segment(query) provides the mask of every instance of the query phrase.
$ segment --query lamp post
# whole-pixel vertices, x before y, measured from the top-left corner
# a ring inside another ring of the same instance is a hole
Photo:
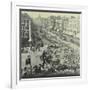
[[[29,20],[29,39],[28,42],[29,42],[29,55],[30,55],[30,58],[31,58],[31,21]],[[32,75],[32,65],[31,64],[32,62],[30,63],[31,75]],[[31,59],[30,59],[31,60]]]

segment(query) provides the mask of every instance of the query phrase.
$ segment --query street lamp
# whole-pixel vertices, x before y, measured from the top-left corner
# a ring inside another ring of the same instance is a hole
[[[30,55],[30,60],[31,60],[31,21],[29,20],[29,39],[28,42],[29,42],[29,55]],[[32,66],[31,63],[30,63],[31,74],[32,74]],[[30,62],[31,62],[31,61]]]

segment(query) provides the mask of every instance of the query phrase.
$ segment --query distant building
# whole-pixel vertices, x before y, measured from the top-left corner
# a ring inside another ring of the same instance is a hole
[[[64,26],[65,28],[64,33],[66,34],[73,35],[75,37],[80,37],[76,35],[79,34],[80,30],[80,23],[79,18],[77,18],[72,16],[68,18],[68,22],[65,27],[65,24]]]

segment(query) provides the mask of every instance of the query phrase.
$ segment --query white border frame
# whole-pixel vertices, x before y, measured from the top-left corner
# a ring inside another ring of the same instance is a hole
[[[85,6],[80,6],[64,5],[54,5],[48,4],[50,5],[41,4],[41,2],[38,6],[37,3],[24,3],[26,2],[21,3],[17,2],[13,2],[12,4],[11,2],[11,86],[12,88],[25,87],[41,86],[52,85],[52,86],[56,84],[57,82],[57,86],[58,85],[62,84],[60,85],[71,84],[77,84],[87,82],[86,76],[87,72],[87,49],[86,51],[87,43],[87,7]],[[26,9],[33,9],[48,10],[65,11],[71,11],[82,12],[81,16],[80,35],[80,54],[81,70],[80,77],[77,78],[73,77],[75,78],[69,77],[64,77],[48,78],[49,79],[43,78],[39,78],[39,81],[37,77],[37,79],[32,79],[28,81],[29,80],[19,80],[19,68],[16,67],[19,67],[19,8]],[[40,82],[41,80],[41,84]]]

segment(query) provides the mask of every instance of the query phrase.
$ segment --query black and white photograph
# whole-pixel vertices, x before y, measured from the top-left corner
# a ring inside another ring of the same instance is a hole
[[[20,79],[40,78],[61,77],[65,77],[80,76],[80,22],[81,24],[80,19],[81,12],[65,11],[40,10],[24,9],[20,9],[19,11],[20,13],[19,18],[20,22],[19,29],[20,35],[19,39],[20,43],[20,60],[19,58],[20,64]]]

